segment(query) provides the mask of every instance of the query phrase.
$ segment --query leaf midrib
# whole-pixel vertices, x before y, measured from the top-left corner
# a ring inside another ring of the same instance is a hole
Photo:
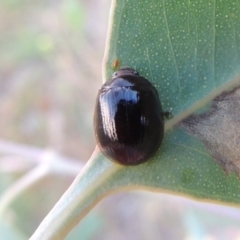
[[[228,91],[237,86],[240,85],[240,75],[235,76],[233,79],[226,82],[226,83],[210,92],[210,93],[203,98],[193,104],[192,106],[178,114],[178,115],[167,121],[165,125],[165,132],[166,132],[171,129],[176,125],[182,121],[184,119],[191,115],[198,110],[205,106],[215,98],[225,91]]]

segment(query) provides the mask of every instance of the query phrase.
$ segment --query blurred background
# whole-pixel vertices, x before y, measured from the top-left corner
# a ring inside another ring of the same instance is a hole
[[[110,1],[81,1],[77,0],[61,1],[38,1],[2,0],[0,4],[0,45],[1,49],[0,64],[0,91],[1,103],[0,107],[1,117],[0,132],[2,138],[9,140],[41,147],[51,147],[65,154],[82,159],[87,159],[93,150],[94,145],[92,127],[92,117],[96,93],[101,84],[101,62],[104,50]]]
[[[4,194],[15,181],[19,179],[36,164],[36,158],[41,159],[41,155],[49,149],[79,163],[80,168],[85,164],[94,149],[95,143],[92,127],[92,120],[96,94],[102,82],[101,65],[105,44],[111,0],[67,0],[63,1],[47,0],[38,1],[32,0],[0,0],[0,141],[0,193]],[[144,192],[128,192],[114,195],[102,200],[68,236],[66,240],[93,240],[97,239],[108,240],[129,240],[166,239],[170,240],[189,239],[219,240],[240,239],[240,213],[238,209],[217,205],[200,203],[178,197]],[[0,221],[0,239],[28,239],[45,216],[74,179],[73,175],[56,175],[49,176],[17,198]]]

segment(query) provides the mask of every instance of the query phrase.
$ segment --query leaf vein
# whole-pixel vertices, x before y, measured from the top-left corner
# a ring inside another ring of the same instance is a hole
[[[176,57],[174,51],[173,45],[171,40],[170,33],[169,25],[167,17],[166,12],[165,0],[163,0],[163,13],[166,24],[167,31],[168,35],[167,33],[168,36],[170,47],[172,54],[175,67],[177,76],[177,80],[178,84],[179,94],[180,96],[179,97],[181,101],[181,86],[180,81],[179,70],[178,70]]]

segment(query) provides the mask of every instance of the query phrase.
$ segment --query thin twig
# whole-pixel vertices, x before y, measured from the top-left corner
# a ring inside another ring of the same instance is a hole
[[[24,157],[36,163],[42,162],[40,161],[44,158],[42,158],[45,154],[45,153],[51,151],[48,149],[43,149],[35,147],[22,144],[14,143],[8,141],[0,140],[0,154],[4,154],[14,156],[12,155],[20,156]],[[84,161],[74,159],[67,157],[61,157],[70,163],[68,164],[76,164],[81,165],[82,168],[84,164],[80,163]]]
[[[5,213],[8,208],[17,198],[39,182],[47,175],[48,171],[45,165],[44,164],[40,164],[22,177],[17,181],[3,193],[1,198],[0,199],[0,217],[3,217],[4,211]]]
[[[15,200],[21,195],[38,183],[48,175],[53,174],[62,174],[76,176],[80,172],[82,168],[82,164],[75,162],[70,162],[66,159],[62,158],[54,152],[50,151],[45,151],[45,153],[41,155],[40,163],[34,168],[22,177],[17,181],[3,193],[0,199],[0,218],[11,204]]]
[[[44,151],[38,148],[31,146],[30,147],[26,145],[13,143],[8,141],[0,140],[0,153],[3,154],[15,155],[24,157],[29,158],[36,162],[39,162]]]

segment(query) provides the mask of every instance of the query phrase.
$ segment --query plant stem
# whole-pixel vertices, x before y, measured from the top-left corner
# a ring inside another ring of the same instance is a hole
[[[46,217],[32,236],[29,240],[56,240],[63,239],[69,232],[89,211],[103,196],[107,189],[101,188],[108,180],[110,176],[122,166],[115,164],[110,161],[106,161],[103,156],[99,152],[98,148],[96,148],[92,155],[90,159],[82,171],[76,178],[72,184],[57,203]]]

